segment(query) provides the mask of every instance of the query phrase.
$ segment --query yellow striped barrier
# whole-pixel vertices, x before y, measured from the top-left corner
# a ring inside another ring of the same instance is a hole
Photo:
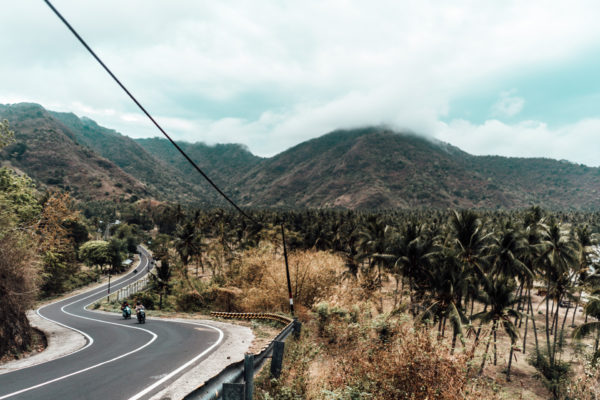
[[[251,320],[255,319],[262,320],[271,320],[280,322],[287,325],[294,321],[292,318],[273,313],[248,313],[226,312],[211,312],[210,315],[216,317],[227,319],[242,319]]]

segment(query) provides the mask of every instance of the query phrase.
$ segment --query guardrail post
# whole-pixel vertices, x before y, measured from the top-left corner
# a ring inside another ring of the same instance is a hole
[[[223,383],[223,400],[244,400],[244,384],[236,383]]]
[[[245,354],[244,363],[244,369],[245,391],[245,395],[244,400],[252,400],[253,396],[253,388],[254,366],[254,354]]]
[[[285,345],[283,341],[275,341],[274,344],[272,356],[271,365],[270,371],[272,376],[279,379],[282,369],[282,365],[284,353],[284,349]]]
[[[297,318],[295,318],[293,324],[293,334],[295,339],[297,339],[300,337],[302,324]]]

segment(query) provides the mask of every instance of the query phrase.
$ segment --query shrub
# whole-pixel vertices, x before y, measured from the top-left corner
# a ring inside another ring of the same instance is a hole
[[[205,305],[203,297],[197,292],[188,292],[180,294],[176,297],[176,307],[177,311],[189,312],[200,311]]]
[[[157,302],[157,299],[155,295],[149,292],[139,292],[134,296],[136,300],[141,302],[147,310],[154,310],[155,308],[155,302]]]

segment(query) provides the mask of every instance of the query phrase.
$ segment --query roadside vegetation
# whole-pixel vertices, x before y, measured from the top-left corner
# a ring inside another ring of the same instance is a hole
[[[149,245],[158,261],[151,288],[142,295],[151,308],[181,312],[236,311],[288,312],[287,290],[279,223],[286,225],[292,288],[297,315],[304,323],[303,339],[289,342],[285,372],[279,380],[261,379],[256,391],[262,399],[339,398],[521,398],[591,399],[598,395],[599,327],[597,250],[599,215],[594,213],[553,213],[536,207],[514,212],[469,211],[359,212],[341,211],[255,212],[251,215],[264,224],[254,227],[229,210],[187,211],[179,207],[160,204],[145,210],[156,226]]]
[[[135,296],[149,308],[166,312],[205,313],[211,311],[288,312],[288,297],[280,229],[285,225],[293,297],[297,315],[304,325],[302,337],[288,342],[283,374],[277,381],[261,375],[255,390],[259,399],[398,399],[521,398],[592,399],[599,397],[600,338],[600,275],[598,263],[599,213],[545,211],[537,207],[512,212],[476,210],[443,211],[427,210],[370,212],[321,210],[289,211],[249,210],[260,226],[254,225],[229,209],[194,210],[151,200],[119,203],[105,202],[75,203],[66,192],[38,192],[29,177],[5,168],[0,169],[0,340],[0,357],[20,354],[32,346],[31,330],[24,314],[39,300],[50,298],[124,270],[123,260],[140,242],[149,247],[157,261],[149,289]],[[13,139],[5,121],[0,127],[0,143],[7,146]]]

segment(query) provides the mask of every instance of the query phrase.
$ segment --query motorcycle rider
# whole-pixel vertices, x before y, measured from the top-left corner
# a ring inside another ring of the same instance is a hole
[[[122,314],[123,312],[123,317],[127,319],[131,314],[131,309],[127,301],[124,301],[121,306]]]
[[[135,310],[137,314],[140,310],[145,310],[144,306],[142,305],[140,301],[137,301],[136,303]]]
[[[137,301],[135,308],[136,314],[139,322],[141,323],[145,323],[145,309],[143,305],[142,305],[140,301]]]

